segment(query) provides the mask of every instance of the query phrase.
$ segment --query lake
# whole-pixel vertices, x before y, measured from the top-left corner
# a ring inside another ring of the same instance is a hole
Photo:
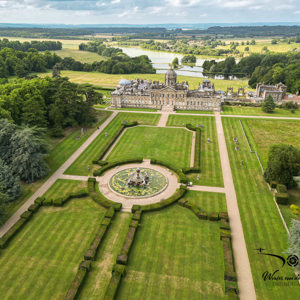
[[[152,62],[153,66],[157,71],[158,75],[164,73],[169,69],[169,63],[170,65],[176,56],[180,61],[184,55],[172,53],[146,50],[139,48],[134,48],[120,47],[124,53],[131,57],[143,55],[147,55]],[[202,66],[204,62],[208,58],[197,57],[196,65],[194,66],[181,65],[179,69],[176,70],[176,73],[179,75],[195,77],[203,77],[203,70]],[[220,61],[224,59],[214,59],[217,61]]]

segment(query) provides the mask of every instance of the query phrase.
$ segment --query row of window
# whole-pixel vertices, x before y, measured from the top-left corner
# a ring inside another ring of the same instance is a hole
[[[158,100],[154,100],[153,99],[152,104],[150,100],[149,103],[150,104],[163,105],[165,104],[169,105],[185,105],[185,102],[177,101],[173,101],[165,100],[167,101],[161,100],[163,101]],[[210,102],[196,101],[188,101],[187,100],[186,105],[202,106],[206,106],[210,107],[215,105],[214,104]],[[130,100],[124,99],[126,100],[121,100],[121,103],[124,104],[148,104],[148,101],[146,100],[134,99],[136,100]],[[117,101],[115,101],[115,104],[117,104]]]

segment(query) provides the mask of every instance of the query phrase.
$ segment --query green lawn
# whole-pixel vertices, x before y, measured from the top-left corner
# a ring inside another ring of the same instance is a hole
[[[159,110],[155,109],[139,108],[124,108],[126,107],[117,109],[118,110],[135,111],[141,111],[152,112],[156,112]]]
[[[262,176],[260,167],[255,154],[250,152],[244,136],[238,119],[234,118],[222,118],[230,161],[237,197],[250,263],[257,296],[258,299],[299,299],[300,291],[298,284],[294,285],[290,284],[286,286],[263,280],[261,275],[266,271],[273,272],[279,268],[278,276],[285,276],[293,274],[292,269],[287,265],[281,268],[281,263],[273,258],[262,255],[258,255],[257,249],[261,247],[267,252],[288,257],[284,253],[287,249],[287,233],[278,212],[271,193]],[[238,137],[239,143],[240,151],[235,151],[234,137]],[[244,160],[244,166],[240,164],[241,160]]]
[[[223,112],[220,114],[231,115],[242,115],[259,116],[280,117],[296,117],[300,118],[300,109],[296,110],[295,109],[295,113],[293,113],[289,110],[285,109],[276,108],[274,112],[272,113],[266,113],[262,111],[261,107],[250,107],[240,106],[242,107],[234,106],[223,106]]]
[[[216,130],[215,117],[206,116],[187,116],[178,114],[180,115],[170,115],[166,126],[178,126],[182,127],[189,123],[195,125],[203,125],[201,136],[201,151],[200,156],[201,160],[200,165],[201,172],[200,173],[199,180],[197,180],[197,174],[192,174],[187,176],[192,180],[194,184],[202,185],[215,186],[223,186],[223,180],[220,159]],[[209,137],[210,139],[210,143],[206,142]]]
[[[4,300],[9,299],[37,299],[41,300],[56,299],[64,299],[70,285],[75,276],[79,264],[82,259],[85,252],[95,235],[106,210],[101,207],[88,198],[70,200],[63,208],[51,207],[42,207],[25,226],[14,238],[10,243],[7,249],[1,251],[0,262],[0,298]]]
[[[165,162],[171,165],[174,165],[178,168],[189,167],[192,141],[192,134],[186,130],[182,129],[168,128],[163,128],[135,127],[127,130],[124,135],[108,157],[107,160],[112,161],[128,159],[139,157],[157,159]]]
[[[279,144],[281,143],[293,145],[296,147],[300,147],[300,121],[294,120],[274,120],[252,119],[243,120],[243,123],[249,139],[253,145],[255,150],[259,151],[259,155],[263,165],[266,169],[268,159],[268,155],[269,151],[271,145]]]
[[[55,53],[62,58],[69,57],[71,57],[77,61],[79,61],[83,63],[89,63],[98,62],[106,59],[106,58],[101,56],[96,53],[85,51],[79,51],[77,46],[77,48],[63,48],[62,50],[52,51],[50,52]]]
[[[99,85],[103,87],[116,87],[118,83],[121,79],[126,79],[133,80],[139,78],[148,80],[164,82],[164,74],[108,74],[96,72],[65,71],[61,71],[62,76],[68,77],[72,82],[81,83],[89,83],[95,85]],[[248,81],[243,79],[234,81],[230,80],[224,80],[210,79],[211,82],[215,84],[215,88],[218,89],[226,90],[228,86],[233,87],[235,91],[240,87],[244,87],[248,92]],[[190,89],[198,89],[199,83],[203,81],[203,79],[198,77],[182,76],[178,75],[177,78],[177,82],[188,81]],[[43,77],[47,76],[51,76],[51,73],[41,73],[37,76]]]
[[[92,167],[88,172],[88,166],[92,166],[92,161],[96,158],[98,154],[108,141],[117,131],[123,121],[129,121],[127,122],[137,121],[141,124],[148,125],[156,125],[159,120],[160,116],[159,114],[132,113],[122,113],[120,112],[97,137],[85,150],[75,161],[67,170],[65,173],[73,175],[92,175],[93,169]],[[108,132],[108,137],[105,137],[105,132]]]
[[[184,199],[185,199],[189,202],[197,206],[203,211],[208,213],[217,212],[225,212],[227,211],[226,200],[225,194],[220,193],[204,192],[194,191],[188,190],[184,197]]]
[[[181,299],[228,299],[224,294],[224,283],[223,278],[224,274],[223,253],[218,222],[213,222],[200,220],[189,210],[178,205],[174,205],[160,211],[143,214],[141,225],[138,230],[129,258],[129,263],[127,269],[127,274],[122,280],[117,299],[128,299],[132,300],[149,299]]]
[[[92,268],[87,277],[77,299],[83,299],[81,300],[103,299],[106,290],[111,278],[113,265],[116,263],[117,256],[120,252],[127,234],[129,224],[131,219],[130,214],[126,213],[118,213],[114,219],[98,251],[96,259],[92,263]]]

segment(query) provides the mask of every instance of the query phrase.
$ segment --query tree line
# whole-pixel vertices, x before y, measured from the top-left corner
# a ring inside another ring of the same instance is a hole
[[[10,41],[7,39],[0,39],[0,50],[4,48],[10,48],[15,50],[27,52],[31,49],[34,49],[38,51],[44,51],[48,50],[50,51],[61,50],[62,48],[62,43],[58,41],[32,41],[30,42],[26,41],[22,43],[23,42],[17,41]]]
[[[120,48],[108,47],[103,43],[104,39],[101,40],[93,41],[86,43],[82,43],[79,45],[79,49],[80,51],[84,51],[93,52],[105,57],[112,57],[119,53],[120,53],[124,52]]]
[[[249,77],[249,85],[253,88],[260,82],[264,82],[270,84],[275,84],[281,82],[285,84],[289,92],[296,93],[300,90],[300,53],[282,53],[278,54],[252,54],[249,56],[242,58],[237,64],[235,58],[231,57],[226,58],[225,60],[217,63],[215,60],[205,61],[203,65],[204,73],[206,75],[223,74],[226,78],[230,75],[234,75],[238,77]]]

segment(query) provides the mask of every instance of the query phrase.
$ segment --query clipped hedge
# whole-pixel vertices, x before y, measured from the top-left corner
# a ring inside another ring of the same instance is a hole
[[[219,218],[222,220],[224,220],[229,221],[229,217],[227,212],[220,212],[219,214]]]
[[[104,300],[111,300],[115,299],[120,282],[122,277],[125,276],[126,272],[126,268],[124,265],[116,264],[113,269],[112,274],[112,276],[106,291],[104,298]]]
[[[219,214],[215,212],[211,213],[210,213],[208,218],[209,218],[210,221],[219,221],[220,217],[219,219]]]
[[[114,135],[113,135],[105,146],[100,152],[97,157],[93,162],[99,164],[99,162],[105,155],[110,148],[121,134],[124,130],[127,127],[131,127],[136,126],[139,124],[136,122],[131,122],[133,123],[124,124],[123,123]]]
[[[104,237],[106,232],[107,232],[108,226],[104,225],[100,225],[100,228],[91,244],[89,248],[86,252],[84,256],[84,259],[87,260],[93,260],[95,257],[98,249]]]
[[[222,242],[224,258],[225,271],[224,276],[224,280],[227,281],[232,281],[236,282],[237,280],[234,264],[233,254],[232,249],[231,240],[228,238],[222,238]]]
[[[143,158],[133,158],[135,159],[131,159],[119,161],[111,162],[107,164],[101,168],[97,170],[96,169],[93,173],[94,176],[100,176],[108,170],[114,167],[126,164],[133,163],[141,163],[143,162]]]
[[[276,193],[275,196],[276,202],[279,204],[287,205],[288,204],[288,200],[289,198],[288,193]]]
[[[114,217],[115,213],[115,211],[113,207],[111,207],[106,211],[105,218],[111,218],[112,219]]]
[[[33,212],[28,210],[24,212],[23,212],[20,217],[21,218],[26,219],[26,220],[30,219],[33,213]]]
[[[141,220],[142,212],[138,210],[138,211],[135,212],[132,218],[132,220],[142,221]]]
[[[35,203],[31,205],[30,205],[28,209],[28,211],[35,212],[39,209],[40,205],[36,203]]]
[[[57,198],[53,200],[50,200],[49,201],[51,201],[51,204],[45,204],[49,202],[47,198],[43,203],[43,205],[49,205],[53,204],[55,206],[61,206],[65,204],[68,201],[74,198],[82,198],[87,196],[90,194],[84,189],[82,189],[76,192],[70,193],[67,195],[61,198]]]
[[[272,188],[276,188],[277,186],[277,182],[275,181],[271,181],[270,184],[271,189]]]
[[[0,238],[0,248],[5,248],[8,244],[11,239],[16,235],[27,221],[27,219],[21,218]]]
[[[34,204],[42,205],[44,200],[46,199],[43,197],[39,197],[37,198],[36,198],[34,202],[36,203]]]
[[[139,210],[143,211],[152,211],[159,210],[170,205],[179,200],[179,199],[183,197],[187,190],[186,186],[181,185],[179,189],[177,189],[175,193],[170,197],[157,203],[146,205],[133,205],[132,210],[132,212],[135,212]]]
[[[86,268],[79,268],[73,281],[69,289],[65,298],[67,300],[74,300],[77,295],[83,283],[87,273],[88,272]]]
[[[276,188],[278,193],[287,193],[287,189],[286,185],[282,184],[277,184],[277,187]]]
[[[121,203],[117,203],[112,201],[108,199],[103,195],[101,193],[97,193],[94,189],[94,191],[91,191],[89,194],[92,199],[99,204],[104,207],[107,208],[113,207],[115,210],[120,211],[122,206],[122,204]]]
[[[135,235],[137,228],[129,226],[129,229],[124,243],[121,251],[118,257],[117,258],[117,262],[118,264],[127,265],[129,252],[133,243]]]
[[[220,229],[230,230],[230,226],[229,222],[224,219],[221,218],[220,225]]]
[[[182,170],[175,168],[166,164],[165,162],[154,159],[151,159],[151,164],[161,165],[168,168],[169,169],[174,171],[179,177],[179,182],[184,183],[182,184],[186,184],[190,181],[189,180],[182,171]]]
[[[107,226],[108,227],[109,226],[111,222],[111,218],[104,217],[106,218],[103,218],[101,225]]]

